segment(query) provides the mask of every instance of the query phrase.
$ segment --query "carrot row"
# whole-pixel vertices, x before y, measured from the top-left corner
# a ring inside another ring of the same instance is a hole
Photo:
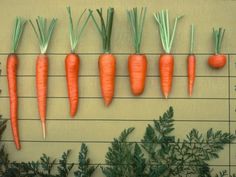
[[[79,83],[78,79],[81,62],[79,56],[76,51],[81,35],[85,28],[90,18],[91,18],[102,40],[103,52],[98,59],[98,65],[101,93],[106,106],[110,106],[115,90],[116,58],[111,51],[111,43],[112,31],[114,12],[114,8],[108,8],[105,17],[102,9],[96,9],[96,17],[91,9],[83,11],[74,25],[70,7],[67,7],[69,22],[69,35],[71,50],[67,55],[65,59],[65,69],[68,94],[70,109],[70,115],[73,119],[77,112],[79,101]],[[49,68],[49,58],[47,55],[47,50],[55,28],[57,19],[53,18],[47,27],[47,19],[39,16],[34,24],[30,19],[29,21],[38,40],[40,51],[36,61],[36,89],[39,115],[42,126],[43,138],[46,139],[46,125],[47,103],[48,72]],[[128,57],[128,69],[130,85],[130,89],[133,95],[138,96],[144,92],[148,62],[146,55],[141,52],[141,45],[147,8],[138,9],[134,8],[128,11],[128,15],[135,52]],[[171,92],[174,69],[174,57],[171,52],[172,47],[176,32],[177,25],[182,16],[177,16],[174,22],[173,29],[170,28],[168,11],[164,10],[154,14],[155,20],[158,27],[161,42],[164,52],[159,58],[159,70],[161,90],[166,99]],[[12,50],[7,59],[7,71],[8,87],[10,102],[10,115],[13,138],[17,149],[21,149],[18,126],[18,111],[17,88],[17,73],[18,57],[16,53],[26,21],[18,17],[14,26],[12,44]],[[225,30],[221,28],[218,30],[213,30],[213,34],[215,43],[215,55],[209,56],[208,64],[213,68],[222,68],[226,62],[226,58],[220,51]],[[188,92],[191,97],[194,87],[196,64],[196,58],[193,52],[193,43],[194,29],[192,25],[190,51],[187,60],[188,86]],[[89,14],[84,18],[86,11]]]

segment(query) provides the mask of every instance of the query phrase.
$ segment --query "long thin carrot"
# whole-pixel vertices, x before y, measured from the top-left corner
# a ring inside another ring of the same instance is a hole
[[[18,62],[18,57],[16,53],[24,28],[26,21],[19,17],[17,17],[15,23],[13,33],[12,43],[11,54],[8,55],[7,60],[7,73],[8,87],[10,102],[10,116],[12,132],[15,145],[17,150],[20,150],[21,148],[18,125],[18,107],[17,88],[17,78],[16,78]]]
[[[39,16],[36,20],[37,25],[36,27],[30,19],[31,24],[36,36],[37,36],[39,44],[41,54],[37,56],[36,67],[36,88],[38,104],[39,115],[41,120],[43,135],[44,140],[46,137],[46,104],[47,96],[48,66],[48,57],[46,54],[47,49],[54,29],[56,24],[56,19],[53,18],[47,30],[46,22],[46,18],[40,17]]]
[[[172,81],[174,69],[174,56],[170,53],[175,35],[178,20],[182,18],[182,16],[176,16],[175,21],[172,33],[172,35],[170,31],[169,22],[168,10],[162,10],[162,11],[158,13],[154,13],[154,16],[158,26],[161,40],[162,46],[165,52],[164,54],[160,55],[159,62],[159,71],[161,83],[161,88],[163,95],[167,98],[171,90],[172,86]]]
[[[68,93],[70,105],[70,113],[71,117],[74,117],[77,111],[78,104],[79,100],[78,78],[80,62],[80,58],[79,58],[78,54],[75,53],[76,48],[77,48],[80,37],[84,29],[88,22],[91,12],[90,13],[83,24],[81,28],[79,30],[81,20],[83,16],[86,11],[86,8],[80,16],[75,27],[73,25],[73,21],[70,7],[67,7],[67,11],[69,16],[69,32],[71,48],[71,53],[70,53],[66,56],[65,63],[66,76]]]
[[[190,47],[190,51],[188,56],[187,59],[188,69],[187,67],[188,73],[188,90],[189,96],[192,96],[193,89],[195,80],[195,76],[196,64],[196,58],[193,52],[194,40],[194,27],[195,26],[191,25],[191,30]]]
[[[103,42],[103,52],[104,53],[99,56],[98,67],[99,65],[100,82],[102,95],[106,106],[110,105],[111,102],[114,95],[115,83],[115,82],[116,60],[114,55],[111,54],[110,45],[112,29],[113,22],[114,8],[108,8],[107,11],[107,16],[106,25],[102,13],[102,9],[97,9],[97,12],[99,16],[101,24],[101,28],[99,26],[93,15],[93,13],[91,16],[94,22],[96,27],[100,34]],[[92,12],[92,10],[89,11]]]
[[[133,8],[133,9],[128,11],[128,15],[132,31],[133,37],[133,43],[135,50],[135,54],[131,54],[128,59],[128,69],[130,78],[130,82],[131,90],[134,95],[139,95],[143,93],[145,86],[146,75],[147,69],[147,58],[145,54],[141,54],[140,52],[140,48],[141,44],[143,30],[146,13],[146,8],[141,8],[140,14],[138,16],[138,10],[137,8]]]

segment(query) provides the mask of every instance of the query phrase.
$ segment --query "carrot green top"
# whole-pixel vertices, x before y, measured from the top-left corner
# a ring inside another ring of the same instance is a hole
[[[17,49],[22,35],[26,21],[27,20],[22,19],[24,18],[18,17],[17,17],[15,21],[15,24],[13,29],[12,40],[11,53],[15,53]]]
[[[194,35],[195,31],[193,23],[191,26],[190,40],[190,45],[189,54],[193,54],[194,42]]]
[[[138,14],[138,12],[137,8],[133,8],[133,9],[128,11],[128,16],[132,30],[133,38],[133,44],[135,49],[135,53],[138,54],[140,54],[140,48],[142,37],[144,24],[146,13],[146,8],[144,8],[142,7],[140,12]]]
[[[83,16],[86,11],[86,9],[82,12],[75,26],[73,25],[73,21],[71,13],[71,11],[70,7],[67,7],[67,10],[69,18],[69,32],[70,38],[71,52],[74,53],[78,45],[78,43],[80,39],[81,35],[85,28],[91,15],[91,11],[89,14],[86,19],[84,23],[80,25],[81,21]]]
[[[225,31],[225,29],[221,28],[220,28],[217,30],[213,28],[214,45],[215,47],[215,54],[220,54],[221,52],[221,48],[224,35]]]
[[[102,8],[96,10],[99,16],[100,20],[100,28],[97,22],[92,13],[91,12],[91,16],[97,29],[99,32],[103,42],[103,52],[106,53],[110,53],[111,47],[110,48],[111,37],[113,21],[114,12],[114,8],[109,8],[107,9],[107,13],[106,24],[103,17],[103,13]],[[92,12],[92,10],[89,11]]]
[[[159,30],[161,41],[163,48],[166,53],[170,53],[172,46],[175,35],[177,25],[178,21],[184,16],[177,16],[175,19],[174,28],[173,26],[172,34],[171,34],[169,25],[169,21],[168,10],[162,10],[161,12],[155,13],[154,12],[154,16],[158,26],[159,26]]]
[[[56,24],[57,19],[53,18],[47,30],[47,22],[46,18],[45,18],[38,16],[38,19],[37,17],[36,22],[37,26],[33,24],[34,23],[30,20],[29,20],[36,35],[38,39],[40,48],[41,54],[45,54],[47,50],[52,34]]]

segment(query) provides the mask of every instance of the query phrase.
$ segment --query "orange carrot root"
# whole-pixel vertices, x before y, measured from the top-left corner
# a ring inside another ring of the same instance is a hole
[[[101,55],[100,55],[98,64],[99,66],[100,79],[101,91],[104,101],[106,106],[109,106],[112,101],[112,100],[114,93],[115,77],[116,65],[116,61],[115,57],[111,54],[103,54]]]
[[[10,101],[10,116],[12,132],[15,145],[17,150],[20,150],[21,148],[19,136],[18,123],[18,107],[17,88],[17,81],[16,76],[18,61],[17,55],[13,54],[9,54],[7,60],[7,74],[8,86]]]
[[[188,90],[189,96],[192,96],[193,89],[195,80],[195,74],[196,60],[195,55],[189,55],[187,59],[188,65]]]
[[[226,62],[226,56],[222,54],[217,54],[210,56],[208,60],[208,65],[212,67],[213,68],[217,69],[222,68],[225,66]]]
[[[71,117],[74,117],[77,111],[78,103],[79,99],[78,98],[79,95],[78,90],[78,77],[80,61],[79,57],[77,54],[71,53],[72,54],[68,54],[65,60],[66,74],[67,83],[68,93],[70,105],[70,113]]]
[[[137,54],[132,54],[134,55],[130,55],[128,59],[128,68],[130,79],[131,90],[132,92],[135,96],[139,95],[143,93],[145,87],[145,83],[147,68],[147,59],[145,55]]]
[[[161,84],[161,89],[163,94],[165,98],[168,98],[168,96],[171,90],[172,84],[173,73],[174,67],[174,59],[173,55],[169,54],[164,54],[160,56],[159,61],[159,69]]]
[[[45,55],[42,54],[37,57],[36,70],[36,87],[38,104],[38,108],[41,121],[43,132],[44,139],[46,135],[46,124],[45,126],[46,118],[46,108],[47,102],[46,104],[47,90],[48,71],[48,57]]]

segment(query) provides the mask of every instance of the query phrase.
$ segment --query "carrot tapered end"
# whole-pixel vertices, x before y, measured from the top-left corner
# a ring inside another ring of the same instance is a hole
[[[45,122],[42,122],[42,129],[44,141],[46,138],[46,126]]]
[[[165,100],[166,99],[168,99],[168,93],[164,93]]]
[[[16,147],[17,150],[21,150],[21,145],[19,144],[17,144]]]

